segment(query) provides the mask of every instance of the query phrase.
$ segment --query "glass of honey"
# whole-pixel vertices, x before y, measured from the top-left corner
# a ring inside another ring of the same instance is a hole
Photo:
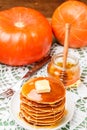
[[[77,83],[79,82],[80,78],[80,69],[79,62],[78,58],[70,54],[68,54],[67,58],[66,67],[64,70],[63,65],[63,53],[59,53],[55,55],[54,55],[51,60],[51,61],[48,65],[47,69],[48,75],[54,78],[59,79],[62,81],[66,88],[71,87],[72,87]]]

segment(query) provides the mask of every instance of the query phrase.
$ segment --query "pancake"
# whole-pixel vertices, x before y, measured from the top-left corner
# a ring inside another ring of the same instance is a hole
[[[29,105],[30,106],[39,107],[43,108],[41,107],[49,107],[49,106],[53,107],[57,107],[63,102],[65,102],[65,96],[63,100],[62,98],[61,100],[57,102],[52,104],[51,102],[51,104],[47,104],[43,105],[43,104],[32,101],[28,99],[20,93],[20,100],[23,100],[21,101]]]
[[[37,77],[39,78],[34,78],[30,80],[27,81],[22,87],[22,88],[21,92],[23,96],[27,98],[27,99],[35,102],[41,103],[45,104],[43,103],[48,104],[52,104],[57,102],[63,98],[64,98],[65,94],[65,90],[64,86],[61,81],[55,79],[55,80],[51,78],[45,77]],[[37,93],[36,89],[35,88],[35,82],[40,80],[44,80],[44,79],[48,80],[51,88],[51,91],[48,93]]]
[[[37,122],[38,125],[42,124],[42,125],[46,124],[44,125],[51,125],[59,121],[64,115],[64,111],[63,110],[60,114],[56,115],[56,114],[51,117],[50,118],[45,116],[45,118],[44,119],[40,118],[42,119],[36,118],[35,118],[31,116],[25,111],[21,109],[20,112],[21,115],[22,113],[22,118],[24,118],[28,121],[26,122],[33,122],[35,125]]]
[[[29,115],[34,116],[34,117],[43,118],[47,116],[47,117],[49,118],[50,116],[53,116],[54,115],[54,111],[53,110],[51,112],[38,112],[37,114],[34,110],[33,112],[26,108],[26,107],[23,106],[21,107],[22,110],[26,111]],[[59,114],[60,112],[64,110],[64,108],[61,111],[58,112],[55,112],[55,115]],[[48,117],[49,116],[49,117]]]
[[[57,80],[47,77],[37,77],[39,78],[34,78],[30,80],[29,80],[22,85],[22,88],[20,92],[20,110],[19,114],[20,118],[27,122],[27,123],[38,126],[47,126],[52,125],[56,123],[61,120],[64,116],[65,111],[66,93],[65,88],[61,81]],[[39,84],[39,85],[40,86],[36,86],[36,82]],[[36,81],[40,81],[41,81],[41,85],[40,83]],[[37,88],[39,88],[38,91],[37,92]],[[41,88],[43,86],[44,88],[39,89]],[[46,83],[43,82],[47,81],[46,82]],[[44,86],[42,85],[45,85],[45,88]]]
[[[39,107],[38,104],[37,105],[38,107],[32,106],[27,103],[23,101],[21,104],[23,104],[26,108],[32,110],[30,111],[34,111],[38,112],[36,111],[48,112],[52,111],[53,108],[54,112],[59,111],[65,106],[65,100],[64,98],[62,102],[61,100],[60,106],[59,104],[55,106],[51,106],[51,105],[48,106],[44,104],[43,107]]]

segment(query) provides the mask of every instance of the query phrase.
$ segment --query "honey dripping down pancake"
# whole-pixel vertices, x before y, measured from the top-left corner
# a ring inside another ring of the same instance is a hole
[[[19,115],[21,119],[22,119],[29,124],[35,125],[38,126],[49,126],[54,125],[58,122],[63,118],[65,114],[65,110],[66,94],[64,86],[61,81],[53,79],[49,77],[38,77],[29,80],[23,84],[20,93],[20,110]]]

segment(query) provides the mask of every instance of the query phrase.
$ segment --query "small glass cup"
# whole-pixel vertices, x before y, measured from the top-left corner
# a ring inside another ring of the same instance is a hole
[[[80,80],[80,69],[79,62],[78,58],[77,58],[74,56],[70,54],[68,54],[66,66],[66,68],[64,71],[63,66],[63,53],[59,53],[55,55],[54,55],[51,60],[51,61],[48,65],[47,69],[48,75],[54,78],[59,79],[62,81],[66,88],[71,87],[75,86],[73,85],[79,82],[78,81]]]

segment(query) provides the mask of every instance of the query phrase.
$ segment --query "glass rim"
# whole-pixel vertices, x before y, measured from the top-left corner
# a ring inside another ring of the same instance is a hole
[[[54,55],[53,54],[52,60],[51,58],[52,64],[53,62],[57,69],[58,68],[63,69],[63,67],[58,66],[55,61],[56,61],[56,59],[60,58],[58,57],[62,58],[61,57],[63,58],[63,53],[62,52],[58,53]],[[74,62],[75,60],[74,66],[72,66],[72,68],[67,68],[67,70],[71,69],[77,66],[79,63],[79,59],[74,55],[70,53],[68,53],[68,58],[71,58]]]

